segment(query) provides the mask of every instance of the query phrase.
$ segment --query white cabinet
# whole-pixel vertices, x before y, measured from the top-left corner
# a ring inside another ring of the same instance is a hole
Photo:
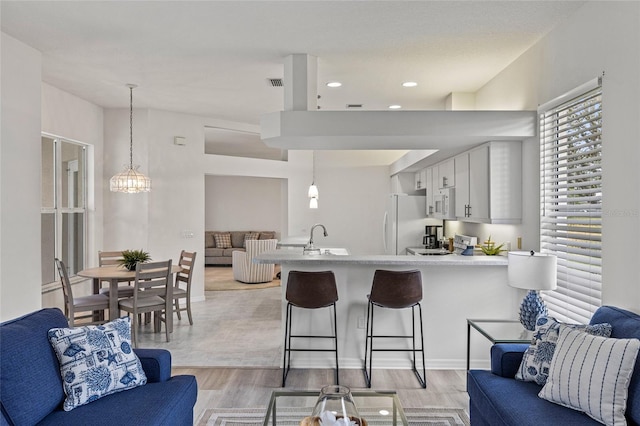
[[[437,165],[438,175],[436,181],[439,189],[451,188],[456,186],[455,171],[455,167],[454,160],[453,158],[440,163]]]
[[[434,204],[434,189],[437,190],[437,186],[433,178],[434,167],[430,167],[425,170],[425,177],[426,199],[426,213],[427,217],[433,217],[435,211]]]
[[[456,175],[456,217],[474,221],[485,222],[489,222],[489,201],[490,197],[489,188],[489,146],[483,146],[481,147],[460,155],[454,158]]]
[[[421,190],[426,188],[426,169],[423,169],[415,173],[414,182],[414,189],[417,190]]]
[[[521,142],[490,142],[454,157],[456,186],[455,197],[455,214],[458,220],[470,222],[487,223],[520,223],[522,214],[522,203]]]

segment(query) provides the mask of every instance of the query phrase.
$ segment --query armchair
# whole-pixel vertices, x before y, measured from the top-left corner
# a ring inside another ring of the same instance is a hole
[[[277,243],[277,239],[268,239],[264,240],[246,240],[246,252],[236,251],[232,252],[232,265],[234,280],[249,284],[269,282],[273,280],[275,269],[275,264],[259,264],[253,263],[253,258],[263,252],[276,249]]]

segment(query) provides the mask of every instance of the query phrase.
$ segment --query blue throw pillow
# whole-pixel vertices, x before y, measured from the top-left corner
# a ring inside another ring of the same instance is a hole
[[[133,351],[130,339],[130,318],[124,317],[111,322],[97,326],[86,326],[75,328],[53,328],[48,331],[49,340],[58,358],[66,398],[62,406],[66,412],[107,395],[146,384],[147,379],[139,359]]]
[[[565,324],[558,322],[555,318],[542,316],[538,318],[531,345],[525,352],[520,366],[515,377],[518,380],[535,382],[541,386],[545,384],[549,373],[549,369],[555,350],[559,335],[561,325],[590,334],[607,338],[611,336],[612,326],[607,323],[591,325]]]

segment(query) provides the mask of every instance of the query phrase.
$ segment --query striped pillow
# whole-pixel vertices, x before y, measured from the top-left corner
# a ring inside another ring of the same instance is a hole
[[[549,370],[547,382],[540,392],[538,397],[563,406],[582,411],[594,419],[607,425],[626,425],[625,415],[628,387],[640,346],[640,339],[619,339],[596,336],[562,326],[553,358]]]

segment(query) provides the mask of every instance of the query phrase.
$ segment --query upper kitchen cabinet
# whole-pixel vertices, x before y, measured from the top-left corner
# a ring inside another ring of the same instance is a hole
[[[437,186],[433,178],[434,167],[430,167],[425,169],[425,176],[426,198],[426,217],[433,217],[435,212],[434,205],[434,189],[437,190]]]
[[[522,144],[518,141],[511,142],[490,142],[459,155],[454,158],[456,187],[455,194],[455,216],[461,221],[482,223],[505,224],[521,223],[522,213],[522,200],[521,196],[522,188]]]
[[[452,188],[456,186],[456,182],[455,169],[454,159],[453,158],[442,162],[437,165],[438,175],[436,181],[439,189]]]
[[[415,173],[414,184],[414,190],[418,191],[419,190],[424,190],[426,187],[426,169],[423,169]]]

